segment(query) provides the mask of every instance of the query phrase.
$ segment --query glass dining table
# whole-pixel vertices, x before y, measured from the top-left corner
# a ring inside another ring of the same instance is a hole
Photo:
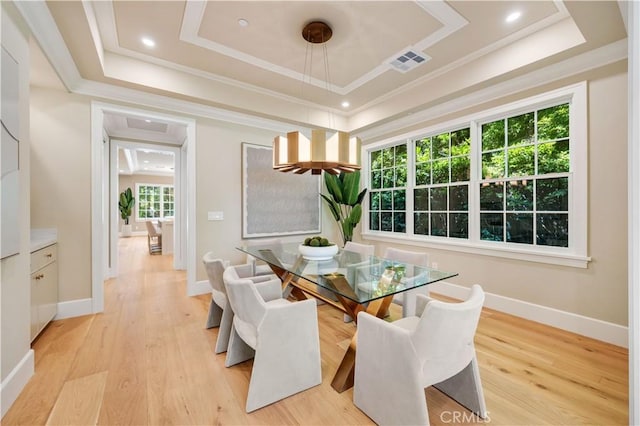
[[[373,256],[364,256],[355,252],[340,250],[334,255],[317,256],[300,254],[298,242],[277,244],[236,247],[240,250],[269,265],[271,269],[282,281],[283,293],[288,294],[299,300],[311,297],[317,298],[347,314],[356,321],[359,312],[363,311],[381,318],[386,315],[394,295],[455,276],[458,274]],[[336,391],[341,392],[353,386],[353,377],[355,366],[356,335],[355,333],[333,379],[332,386]]]

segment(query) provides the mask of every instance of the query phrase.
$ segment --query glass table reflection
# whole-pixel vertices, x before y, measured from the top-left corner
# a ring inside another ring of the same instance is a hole
[[[363,311],[381,318],[386,314],[394,295],[456,276],[458,274],[391,260],[375,256],[364,256],[359,253],[341,250],[334,256],[320,260],[299,255],[299,243],[284,243],[280,244],[238,247],[242,251],[267,264],[282,279],[283,292],[291,291],[291,295],[300,301],[310,296],[321,300],[346,313],[356,321],[359,312]],[[353,385],[353,376],[355,361],[355,334],[331,384],[337,391],[342,392]]]

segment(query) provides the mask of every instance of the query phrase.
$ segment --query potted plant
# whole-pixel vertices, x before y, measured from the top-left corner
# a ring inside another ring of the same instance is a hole
[[[132,213],[132,210],[135,203],[135,199],[132,193],[131,188],[127,188],[126,190],[120,193],[119,202],[119,208],[121,217],[124,221],[124,224],[122,228],[122,237],[128,237],[132,235],[131,226],[129,223],[129,219]]]
[[[334,175],[329,173],[324,172],[324,179],[326,187],[330,197],[323,194],[320,194],[327,204],[334,218],[339,224],[339,230],[343,240],[343,246],[348,241],[352,241],[353,232],[360,220],[362,215],[362,208],[361,204],[367,191],[366,188],[360,191],[360,171],[342,172],[338,175]]]

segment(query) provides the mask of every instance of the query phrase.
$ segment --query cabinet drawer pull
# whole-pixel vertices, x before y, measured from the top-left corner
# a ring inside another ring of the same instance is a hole
[[[44,278],[44,274],[39,274],[35,276],[36,281],[37,280],[41,280],[40,279]]]
[[[48,253],[45,255],[47,258],[51,258],[53,256],[52,253]]]

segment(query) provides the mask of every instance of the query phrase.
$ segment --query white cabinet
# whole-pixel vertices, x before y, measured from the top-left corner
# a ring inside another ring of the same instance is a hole
[[[55,316],[57,312],[58,294],[57,244],[53,244],[33,252],[31,255],[31,339],[32,341]]]

